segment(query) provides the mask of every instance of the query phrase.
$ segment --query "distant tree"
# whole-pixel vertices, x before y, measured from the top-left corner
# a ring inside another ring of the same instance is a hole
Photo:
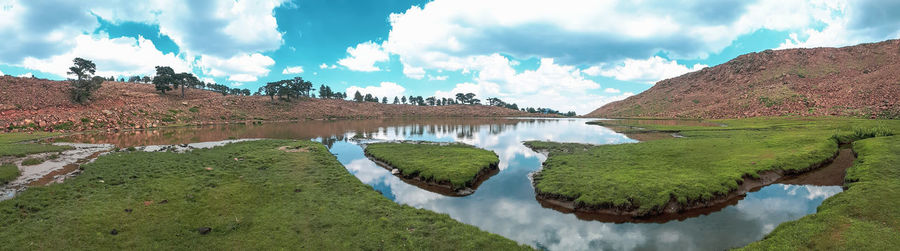
[[[363,102],[364,100],[364,95],[363,97],[359,91],[356,91],[354,95],[354,101],[359,102]]]
[[[181,88],[181,94],[182,98],[185,98],[185,89],[189,87],[193,87],[197,86],[200,82],[194,75],[190,73],[185,72],[183,73],[179,73],[174,75],[174,79],[173,84],[176,89]]]
[[[148,76],[143,76],[141,80],[142,80],[143,83],[148,83],[152,82],[152,78]]]
[[[476,95],[473,93],[467,93],[463,96],[465,96],[465,99],[466,103],[471,104],[475,104],[474,99]]]
[[[387,97],[383,97],[382,99],[382,103],[385,104],[389,103],[388,102],[388,101]]]
[[[457,93],[455,96],[457,101],[458,100],[461,103],[465,103],[466,98],[465,94],[461,93]]]
[[[141,78],[140,76],[132,76],[126,81],[128,82],[135,83],[140,82]]]
[[[246,89],[242,89],[241,92],[241,94],[245,96],[249,96],[251,95],[251,91],[250,90],[245,88]]]
[[[274,102],[274,96],[278,94],[278,90],[280,86],[278,82],[269,82],[264,86],[260,87],[259,92],[264,93],[265,93],[265,95],[270,97],[270,100]]]
[[[102,86],[103,78],[101,77],[92,77],[96,70],[95,64],[89,60],[87,60],[80,58],[76,58],[73,60],[74,66],[70,67],[68,74],[75,75],[76,79],[71,80],[71,84],[72,88],[71,93],[73,100],[78,103],[83,103],[89,100],[93,93]]]
[[[399,98],[396,96],[395,97],[393,101],[393,104],[399,104],[400,102]]]
[[[430,97],[426,99],[426,103],[430,106],[432,106],[436,105],[436,98],[434,97]]]
[[[402,96],[401,100],[403,104],[407,104],[407,100],[406,96]]]
[[[174,71],[171,67],[165,66],[156,66],[156,75],[153,79],[153,84],[155,85],[155,89],[163,94],[172,89],[170,85],[175,81],[175,75]]]
[[[366,94],[364,97],[364,101],[367,102],[372,102],[374,98],[373,97],[371,94]]]

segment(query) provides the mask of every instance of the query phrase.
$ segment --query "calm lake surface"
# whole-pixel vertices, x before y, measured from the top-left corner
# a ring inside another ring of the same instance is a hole
[[[762,238],[779,224],[814,213],[823,200],[842,191],[841,186],[825,186],[774,184],[748,194],[745,198],[719,210],[698,216],[644,223],[613,223],[543,207],[536,199],[529,175],[539,169],[546,157],[523,146],[522,141],[542,140],[596,144],[614,144],[635,143],[639,141],[604,127],[584,124],[591,119],[383,119],[379,120],[315,121],[291,123],[271,123],[260,125],[230,125],[165,129],[152,131],[77,135],[65,140],[88,143],[111,143],[121,147],[144,145],[177,144],[245,138],[311,139],[325,143],[346,169],[360,180],[395,202],[447,214],[457,220],[538,248],[553,250],[719,250],[742,246]],[[392,140],[416,140],[465,143],[496,152],[500,158],[499,173],[482,183],[474,194],[463,197],[452,197],[430,192],[405,182],[365,157],[359,143]]]

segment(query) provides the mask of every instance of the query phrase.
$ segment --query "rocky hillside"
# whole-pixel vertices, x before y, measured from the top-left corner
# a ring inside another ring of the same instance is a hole
[[[443,106],[431,106],[397,105],[373,103],[360,103],[342,100],[305,99],[292,102],[277,101],[273,102],[267,96],[226,96],[206,90],[188,89],[183,99],[177,89],[163,96],[155,91],[153,85],[115,82],[107,82],[96,92],[92,101],[85,105],[76,104],[69,99],[69,82],[2,76],[0,80],[0,131],[74,131],[92,129],[111,130],[138,129],[171,125],[225,123],[259,121],[320,119],[402,117],[416,116],[431,117],[529,116],[529,113],[498,107],[461,105]]]
[[[873,118],[900,118],[900,39],[840,48],[826,48],[770,50],[742,55],[726,63],[658,82],[650,89],[621,101],[611,103],[589,113],[587,117],[655,117],[678,118],[731,118],[790,115],[815,116],[849,116]]]

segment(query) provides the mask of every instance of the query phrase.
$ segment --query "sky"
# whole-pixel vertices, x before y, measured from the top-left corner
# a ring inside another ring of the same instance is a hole
[[[45,0],[0,0],[0,74],[62,80],[68,78],[66,71],[76,56],[94,61],[100,76],[154,75],[156,65],[169,66],[179,72],[191,72],[203,80],[255,91],[265,83],[299,76],[318,85],[325,84],[338,91],[370,93],[377,97],[414,96],[452,97],[456,93],[475,93],[482,99],[494,97],[524,107],[543,107],[585,114],[609,102],[623,99],[652,87],[654,82],[725,62],[741,54],[771,49],[844,46],[900,38],[900,1],[858,0],[717,0],[713,1],[669,0],[619,1],[585,0],[530,1],[526,0],[376,0],[207,0],[155,0],[141,1],[117,0],[71,1]]]

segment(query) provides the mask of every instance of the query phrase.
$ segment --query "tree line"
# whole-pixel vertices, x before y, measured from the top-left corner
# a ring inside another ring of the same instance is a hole
[[[163,94],[179,88],[183,99],[185,95],[185,89],[189,88],[210,90],[224,95],[267,96],[274,102],[276,97],[281,101],[290,101],[305,98],[317,98],[314,92],[313,83],[300,77],[269,82],[262,86],[254,94],[248,89],[231,88],[225,85],[201,81],[191,73],[185,72],[177,73],[169,66],[156,66],[156,76],[132,76],[127,79],[123,78],[118,79],[122,82],[153,84],[156,90]],[[574,111],[564,113],[548,108],[520,108],[514,103],[508,103],[495,97],[485,99],[486,105],[473,93],[456,93],[453,98],[446,98],[415,96],[394,96],[391,104],[405,104],[423,106],[472,105],[483,105],[500,107],[532,113],[555,114],[566,116],[576,116]],[[79,103],[87,101],[95,90],[99,89],[102,82],[106,80],[115,81],[114,77],[106,78],[92,75],[96,72],[96,67],[92,61],[79,58],[73,60],[74,65],[68,73],[76,76],[76,79],[70,79],[73,88],[72,95],[74,100]],[[333,91],[330,87],[323,84],[318,87],[318,99],[348,99],[347,93]],[[389,97],[379,97],[369,94],[363,94],[356,90],[353,96],[352,100],[356,102],[369,102],[389,104]]]

